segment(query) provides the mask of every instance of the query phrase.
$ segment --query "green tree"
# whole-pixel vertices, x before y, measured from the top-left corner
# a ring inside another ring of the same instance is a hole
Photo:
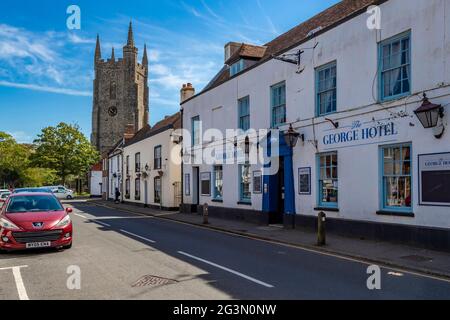
[[[90,143],[82,133],[77,125],[70,125],[65,123],[61,123],[57,126],[44,128],[42,132],[34,142],[36,146],[36,152],[31,156],[32,162],[36,167],[47,168],[54,170],[62,183],[65,184],[69,176],[74,175],[80,178],[84,176],[89,170],[91,166],[100,160],[99,153],[94,149]]]
[[[23,172],[28,168],[29,164],[29,157],[31,153],[31,147],[17,143],[12,136],[4,132],[0,132],[0,183],[2,182],[8,185],[17,186],[21,184],[21,177],[23,176]]]
[[[57,183],[59,179],[57,175],[55,170],[50,169],[46,168],[39,168],[31,167],[24,170],[22,174],[21,180],[23,185],[29,187],[35,187],[48,186],[53,185]]]

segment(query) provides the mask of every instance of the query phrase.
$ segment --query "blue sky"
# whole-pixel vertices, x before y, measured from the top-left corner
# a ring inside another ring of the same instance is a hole
[[[116,50],[116,58],[121,57],[121,50],[126,41],[128,24],[133,19],[135,38],[141,59],[144,42],[148,45],[150,62],[150,123],[154,123],[179,110],[179,89],[183,83],[192,82],[197,90],[202,89],[223,65],[223,45],[230,41],[264,44],[317,13],[338,2],[338,0],[173,0],[154,1],[150,0],[106,1],[70,0],[2,0],[2,9],[0,13],[0,130],[12,134],[19,142],[31,142],[44,126],[55,125],[61,121],[78,124],[88,138],[91,130],[93,63],[96,33],[100,33],[103,59],[109,57],[113,46]],[[66,26],[66,8],[74,3],[81,8],[81,30],[68,30]]]

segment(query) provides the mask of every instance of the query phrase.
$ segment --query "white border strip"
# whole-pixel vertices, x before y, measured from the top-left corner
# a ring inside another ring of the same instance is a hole
[[[261,281],[231,269],[222,266],[206,260],[197,257],[186,253],[184,252],[178,251],[178,253],[185,256],[196,260],[210,265],[220,269],[231,273],[260,285],[269,288],[274,288],[274,286]]]

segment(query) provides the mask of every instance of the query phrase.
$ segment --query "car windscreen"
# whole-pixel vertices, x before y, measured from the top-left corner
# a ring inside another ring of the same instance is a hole
[[[9,198],[7,197],[11,194],[9,193],[4,193],[0,194],[0,199],[4,199]]]
[[[58,200],[54,196],[38,195],[27,195],[25,196],[17,196],[10,199],[6,213],[10,213],[37,212],[60,211],[64,210]]]

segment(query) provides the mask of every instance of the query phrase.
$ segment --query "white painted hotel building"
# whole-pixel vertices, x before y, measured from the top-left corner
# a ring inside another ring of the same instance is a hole
[[[176,132],[181,126],[181,121],[180,112],[172,116],[167,117],[152,127],[148,126],[137,132],[134,137],[126,141],[123,147],[122,160],[122,198],[125,203],[131,203],[147,207],[151,207],[156,209],[173,210],[178,210],[181,203],[181,182],[180,135]]]
[[[450,129],[448,125],[450,114],[450,3],[446,0],[344,0],[263,46],[230,43],[225,48],[225,66],[204,90],[182,102],[183,126],[193,136],[184,140],[184,155],[192,160],[194,154],[210,142],[202,140],[202,132],[209,128],[216,128],[221,130],[243,128],[288,130],[290,125],[300,134],[298,142],[292,149],[284,143],[283,135],[271,138],[279,140],[281,169],[278,175],[260,177],[262,165],[186,163],[183,167],[184,193],[184,211],[195,211],[198,205],[209,204],[209,214],[253,220],[268,223],[313,227],[320,211],[328,215],[328,230],[342,234],[418,244],[434,248],[450,248]],[[435,119],[430,118],[432,128],[426,128],[415,113],[422,106],[430,112],[437,110]]]

